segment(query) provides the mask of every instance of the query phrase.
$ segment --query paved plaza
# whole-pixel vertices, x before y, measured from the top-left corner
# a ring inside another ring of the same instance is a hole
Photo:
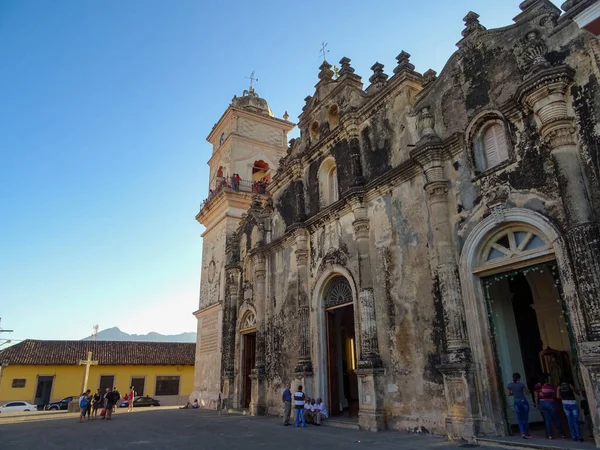
[[[75,415],[62,413],[53,415],[32,413],[31,417],[0,418],[0,449],[5,450],[22,450],[83,449],[87,450],[132,449],[174,450],[195,448],[220,450],[289,449],[314,450],[318,449],[343,450],[375,448],[379,450],[404,449],[419,450],[424,449],[441,450],[465,448],[464,444],[452,444],[434,436],[413,435],[397,432],[373,433],[329,426],[301,428],[283,427],[276,418],[254,417],[236,415],[220,416],[210,411],[148,408],[129,413],[119,411],[110,422],[98,420],[79,424]]]

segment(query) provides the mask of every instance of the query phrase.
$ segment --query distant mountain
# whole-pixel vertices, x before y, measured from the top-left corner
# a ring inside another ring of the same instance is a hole
[[[196,333],[192,332],[187,332],[175,335],[164,335],[154,332],[142,335],[134,334],[129,334],[120,330],[118,327],[113,327],[98,332],[97,340],[106,341],[140,341],[163,342],[196,342]],[[81,340],[91,340],[93,336],[89,336]]]

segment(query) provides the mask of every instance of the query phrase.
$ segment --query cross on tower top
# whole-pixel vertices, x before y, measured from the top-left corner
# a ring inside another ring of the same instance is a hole
[[[251,91],[253,88],[253,84],[254,82],[258,82],[258,78],[255,77],[255,71],[253,70],[250,75],[249,77],[245,77],[250,80],[250,85]]]
[[[326,59],[326,55],[329,51],[329,50],[325,48],[328,46],[328,43],[322,42],[322,46],[320,50],[320,55],[323,59],[324,62]]]

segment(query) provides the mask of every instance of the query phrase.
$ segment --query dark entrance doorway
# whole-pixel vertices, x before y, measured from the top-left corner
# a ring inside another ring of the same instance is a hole
[[[501,393],[511,380],[513,371],[520,373],[523,381],[533,393],[536,382],[543,381],[543,373],[550,374],[552,384],[557,386],[563,378],[579,387],[579,381],[573,362],[576,357],[571,340],[567,316],[560,293],[560,285],[556,263],[550,262],[504,272],[483,278],[484,289],[487,299],[491,323],[494,334],[494,344],[502,382]],[[517,420],[512,397],[504,396],[505,413],[513,432],[518,432]],[[533,434],[543,434],[543,419],[538,409],[530,407],[529,422],[541,424],[531,430]],[[563,427],[568,430],[565,417],[560,406],[559,415],[564,422]],[[529,395],[529,405],[533,404],[533,396]]]
[[[115,387],[114,382],[114,376],[112,375],[102,375],[100,378],[99,388],[102,393],[104,393],[107,388],[113,389],[111,388]]]
[[[39,376],[38,378],[36,390],[35,395],[34,404],[38,406],[43,406],[49,404],[50,400],[54,376]]]
[[[352,304],[341,305],[326,310],[327,346],[329,406],[330,416],[358,417],[359,404],[358,387],[358,381],[355,373],[356,365],[356,354],[354,324],[354,309]]]
[[[242,335],[243,342],[242,352],[243,350],[242,367],[242,408],[249,408],[252,396],[252,385],[251,372],[255,365],[256,343],[256,333],[247,333]]]
[[[131,386],[133,386],[134,390],[136,396],[143,396],[144,394],[145,382],[145,377],[132,377],[131,382]]]

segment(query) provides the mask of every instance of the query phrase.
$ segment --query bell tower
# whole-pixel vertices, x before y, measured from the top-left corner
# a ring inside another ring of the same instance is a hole
[[[221,383],[222,319],[223,303],[225,295],[225,255],[227,241],[237,227],[242,216],[249,208],[254,194],[266,195],[269,182],[276,170],[279,159],[286,155],[288,135],[295,125],[289,121],[287,112],[283,115],[283,119],[275,118],[266,100],[259,97],[252,86],[240,97],[234,96],[231,103],[208,135],[207,140],[212,146],[212,154],[209,160],[209,191],[195,219],[204,226],[199,309],[194,314],[198,320],[194,391],[190,398],[197,398],[202,407],[212,407],[218,399]]]

